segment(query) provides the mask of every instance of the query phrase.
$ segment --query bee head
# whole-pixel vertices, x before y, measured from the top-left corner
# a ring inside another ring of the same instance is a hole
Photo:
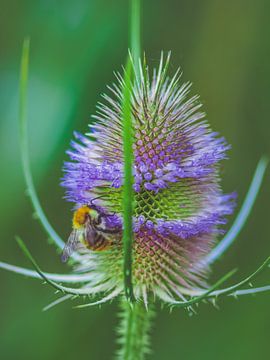
[[[79,229],[84,226],[85,222],[86,222],[88,217],[90,216],[94,218],[97,216],[98,216],[98,214],[96,210],[93,206],[89,207],[91,206],[84,205],[76,210],[74,213],[73,218],[73,228],[75,229]]]

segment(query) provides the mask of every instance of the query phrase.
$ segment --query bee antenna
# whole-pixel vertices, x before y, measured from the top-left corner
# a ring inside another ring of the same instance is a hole
[[[99,196],[90,200],[90,205],[95,205],[93,202],[98,199],[101,198],[105,197],[103,196],[105,195],[100,195],[102,196]]]

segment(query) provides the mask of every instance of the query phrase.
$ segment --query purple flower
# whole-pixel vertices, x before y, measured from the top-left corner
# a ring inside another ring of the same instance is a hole
[[[233,213],[235,194],[224,195],[221,190],[219,173],[220,161],[227,157],[226,153],[229,147],[225,140],[211,130],[204,113],[200,111],[201,105],[198,100],[198,96],[188,97],[191,85],[187,83],[181,85],[179,71],[170,79],[166,74],[169,59],[164,65],[161,57],[159,68],[150,76],[148,66],[141,67],[141,73],[135,77],[132,89],[132,105],[134,140],[134,187],[135,197],[134,218],[133,277],[135,298],[143,298],[145,302],[149,293],[154,293],[166,301],[170,298],[183,298],[183,288],[191,289],[198,286],[205,286],[208,267],[203,265],[202,260],[211,250],[226,221],[226,216]],[[122,101],[123,77],[117,73],[117,82],[109,88],[111,95],[103,95],[106,104],[99,104],[94,124],[90,125],[90,136],[75,133],[75,140],[71,144],[72,149],[68,153],[72,162],[65,163],[62,185],[66,188],[66,198],[77,206],[88,205],[96,198],[95,203],[106,214],[110,215],[106,224],[108,229],[119,227],[119,233],[113,236],[112,245],[108,251],[100,252],[84,251],[89,258],[88,265],[93,271],[94,286],[98,286],[103,291],[115,289],[122,291],[122,243],[121,234],[122,226],[121,199],[123,179],[123,152],[121,106]]]

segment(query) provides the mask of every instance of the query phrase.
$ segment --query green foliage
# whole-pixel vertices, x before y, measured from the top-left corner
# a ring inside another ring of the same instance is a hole
[[[150,353],[150,334],[151,326],[154,315],[154,311],[151,305],[147,310],[143,303],[138,302],[131,305],[124,298],[120,305],[120,311],[119,315],[120,319],[120,323],[117,330],[118,336],[117,342],[120,347],[116,354],[116,359],[123,360],[143,360],[146,355]]]

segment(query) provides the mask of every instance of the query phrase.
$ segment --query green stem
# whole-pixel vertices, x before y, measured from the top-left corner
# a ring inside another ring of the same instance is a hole
[[[120,313],[120,322],[118,330],[119,335],[118,344],[121,346],[117,353],[116,359],[127,360],[141,360],[145,359],[145,356],[150,353],[150,330],[154,312],[152,308],[146,309],[143,303],[138,303],[131,305],[124,298],[120,305],[121,310]]]
[[[141,15],[141,11],[140,0],[131,0],[131,5],[130,21],[131,25],[130,26],[130,35],[131,53],[134,61],[136,73],[138,71],[139,61],[141,49],[140,32],[141,23],[140,19]]]
[[[127,299],[132,302],[134,301],[132,282],[132,253],[133,231],[132,225],[133,207],[134,194],[133,193],[133,176],[132,172],[133,164],[133,151],[132,147],[133,141],[131,105],[131,94],[130,90],[131,86],[131,74],[132,68],[130,59],[128,58],[125,74],[125,82],[123,92],[123,102],[122,106],[123,118],[123,144],[124,166],[124,173],[123,196],[122,202],[123,210],[123,221],[124,225],[123,230],[123,248],[124,252],[123,254],[124,262],[123,266],[124,276],[124,286]]]
[[[123,256],[124,260],[123,268],[124,276],[124,285],[126,297],[129,301],[134,302],[134,299],[132,283],[132,253],[133,231],[132,227],[133,207],[134,198],[133,189],[133,148],[133,134],[131,92],[133,73],[134,70],[131,64],[131,59],[128,58],[125,71],[123,94],[122,112],[123,126],[123,145],[124,167],[123,199],[122,203],[123,213],[123,248],[124,252]],[[130,26],[131,38],[130,37],[132,55],[134,60],[135,70],[136,72],[139,65],[140,49],[140,0],[131,0],[131,22]]]

